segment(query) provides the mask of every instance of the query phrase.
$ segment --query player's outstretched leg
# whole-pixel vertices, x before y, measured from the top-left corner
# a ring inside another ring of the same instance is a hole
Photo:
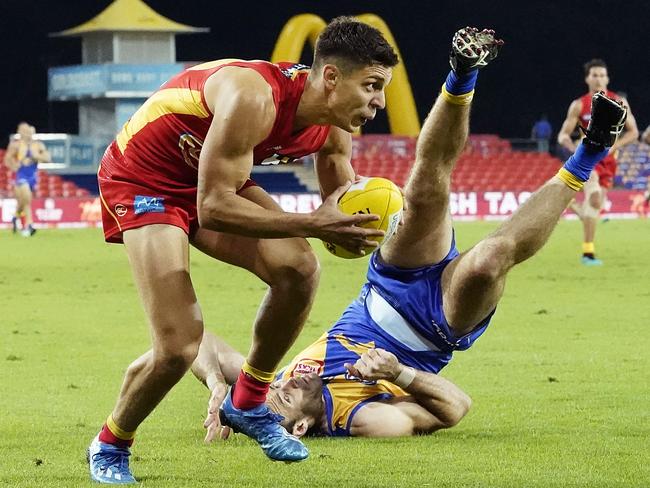
[[[136,284],[151,328],[152,351],[143,355],[131,364],[126,373],[117,403],[100,432],[88,449],[90,475],[93,480],[108,484],[123,484],[135,482],[129,468],[129,450],[138,427],[175,384],[180,380],[190,367],[196,357],[203,336],[203,323],[201,313],[189,274],[189,250],[188,237],[180,227],[157,224],[124,231],[124,241]]]
[[[381,254],[383,260],[393,265],[405,268],[415,268],[440,262],[449,252],[453,233],[448,206],[452,170],[465,144],[469,129],[469,113],[479,69],[495,58],[503,42],[495,37],[494,31],[467,27],[457,32],[453,37],[450,58],[451,70],[440,94],[426,119],[418,139],[416,149],[416,160],[404,190],[407,206],[403,224],[395,235],[382,247]]]
[[[583,187],[584,199],[582,206],[583,241],[582,248],[583,253],[581,260],[582,264],[589,266],[599,266],[604,263],[595,256],[595,247],[594,243],[597,224],[600,217],[600,212],[602,205],[603,194],[599,182],[599,177],[596,171],[592,171],[589,179]]]
[[[302,328],[312,304],[319,277],[318,261],[306,240],[298,238],[286,239],[257,239],[199,229],[192,239],[192,244],[205,253],[221,261],[244,268],[255,274],[270,287],[260,307],[255,321],[252,345],[238,378],[221,407],[220,414],[223,423],[249,436],[258,442],[267,456],[274,460],[289,461],[299,461],[308,457],[308,451],[301,441],[290,435],[280,424],[281,419],[265,405],[266,395],[270,384],[275,378],[274,371]],[[259,187],[250,187],[239,194],[265,208],[280,210],[276,202]]]
[[[587,135],[574,155],[570,157],[559,172],[529,198],[518,210],[493,233],[454,261],[444,270],[442,279],[444,312],[456,335],[460,336],[468,333],[493,311],[503,291],[507,272],[515,265],[533,256],[546,242],[566,207],[588,179],[594,167],[606,154],[620,132],[627,112],[623,106],[601,94],[595,94],[592,106],[592,116]]]

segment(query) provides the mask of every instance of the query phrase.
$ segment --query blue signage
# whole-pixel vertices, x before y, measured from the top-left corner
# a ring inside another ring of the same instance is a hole
[[[171,64],[134,65],[120,64],[81,65],[50,68],[48,72],[48,100],[52,101],[61,100],[76,100],[86,98],[146,98],[166,81],[184,69],[184,64],[179,63]]]

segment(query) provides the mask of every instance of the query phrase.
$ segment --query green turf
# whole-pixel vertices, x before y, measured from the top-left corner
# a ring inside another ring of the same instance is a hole
[[[240,436],[221,444],[204,446],[202,422],[208,392],[193,377],[187,376],[141,427],[132,462],[133,472],[147,486],[182,487],[204,486],[471,487],[617,487],[650,485],[650,353],[650,221],[612,221],[600,227],[598,251],[607,264],[601,268],[583,268],[578,262],[580,231],[578,222],[563,222],[543,252],[511,273],[506,292],[490,328],[471,350],[458,354],[443,374],[465,389],[475,401],[469,415],[456,428],[425,437],[392,440],[328,439],[307,440],[312,458],[299,465],[271,464],[251,441]],[[83,451],[112,408],[126,365],[148,347],[148,334],[122,246],[103,245],[99,230],[47,230],[28,240],[0,232],[0,485],[16,487],[68,487],[89,485]],[[195,253],[192,257],[194,278],[208,327],[242,351],[247,349],[253,317],[265,288],[252,277]],[[324,264],[321,286],[313,312],[292,353],[321,334],[355,294],[364,277],[365,261],[337,260],[315,244]],[[460,248],[467,248],[496,226],[487,222],[457,224]]]

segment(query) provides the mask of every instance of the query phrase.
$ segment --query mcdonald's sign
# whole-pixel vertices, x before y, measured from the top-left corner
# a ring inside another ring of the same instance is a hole
[[[379,17],[373,14],[363,14],[356,17],[361,21],[374,27],[380,31],[395,50],[401,61],[393,70],[393,79],[386,89],[386,109],[391,133],[395,135],[410,136],[418,136],[420,129],[420,125],[413,95],[402,57],[392,34],[385,22]],[[313,49],[320,33],[326,26],[325,21],[319,16],[312,14],[301,14],[293,17],[286,23],[279,35],[271,58],[272,62],[284,61],[299,62],[304,45],[309,41]]]

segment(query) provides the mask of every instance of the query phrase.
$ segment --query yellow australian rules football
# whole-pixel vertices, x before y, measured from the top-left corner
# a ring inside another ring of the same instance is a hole
[[[375,214],[379,216],[379,220],[365,223],[361,227],[380,229],[385,233],[383,237],[371,237],[372,240],[376,240],[380,246],[385,242],[396,232],[400,222],[403,208],[403,198],[400,189],[389,179],[378,177],[365,177],[354,183],[340,199],[338,203],[339,210],[347,215],[364,214]],[[323,242],[327,250],[336,256],[347,259],[363,257],[347,250],[338,245],[327,242]],[[367,247],[365,252],[369,254],[378,248]]]

